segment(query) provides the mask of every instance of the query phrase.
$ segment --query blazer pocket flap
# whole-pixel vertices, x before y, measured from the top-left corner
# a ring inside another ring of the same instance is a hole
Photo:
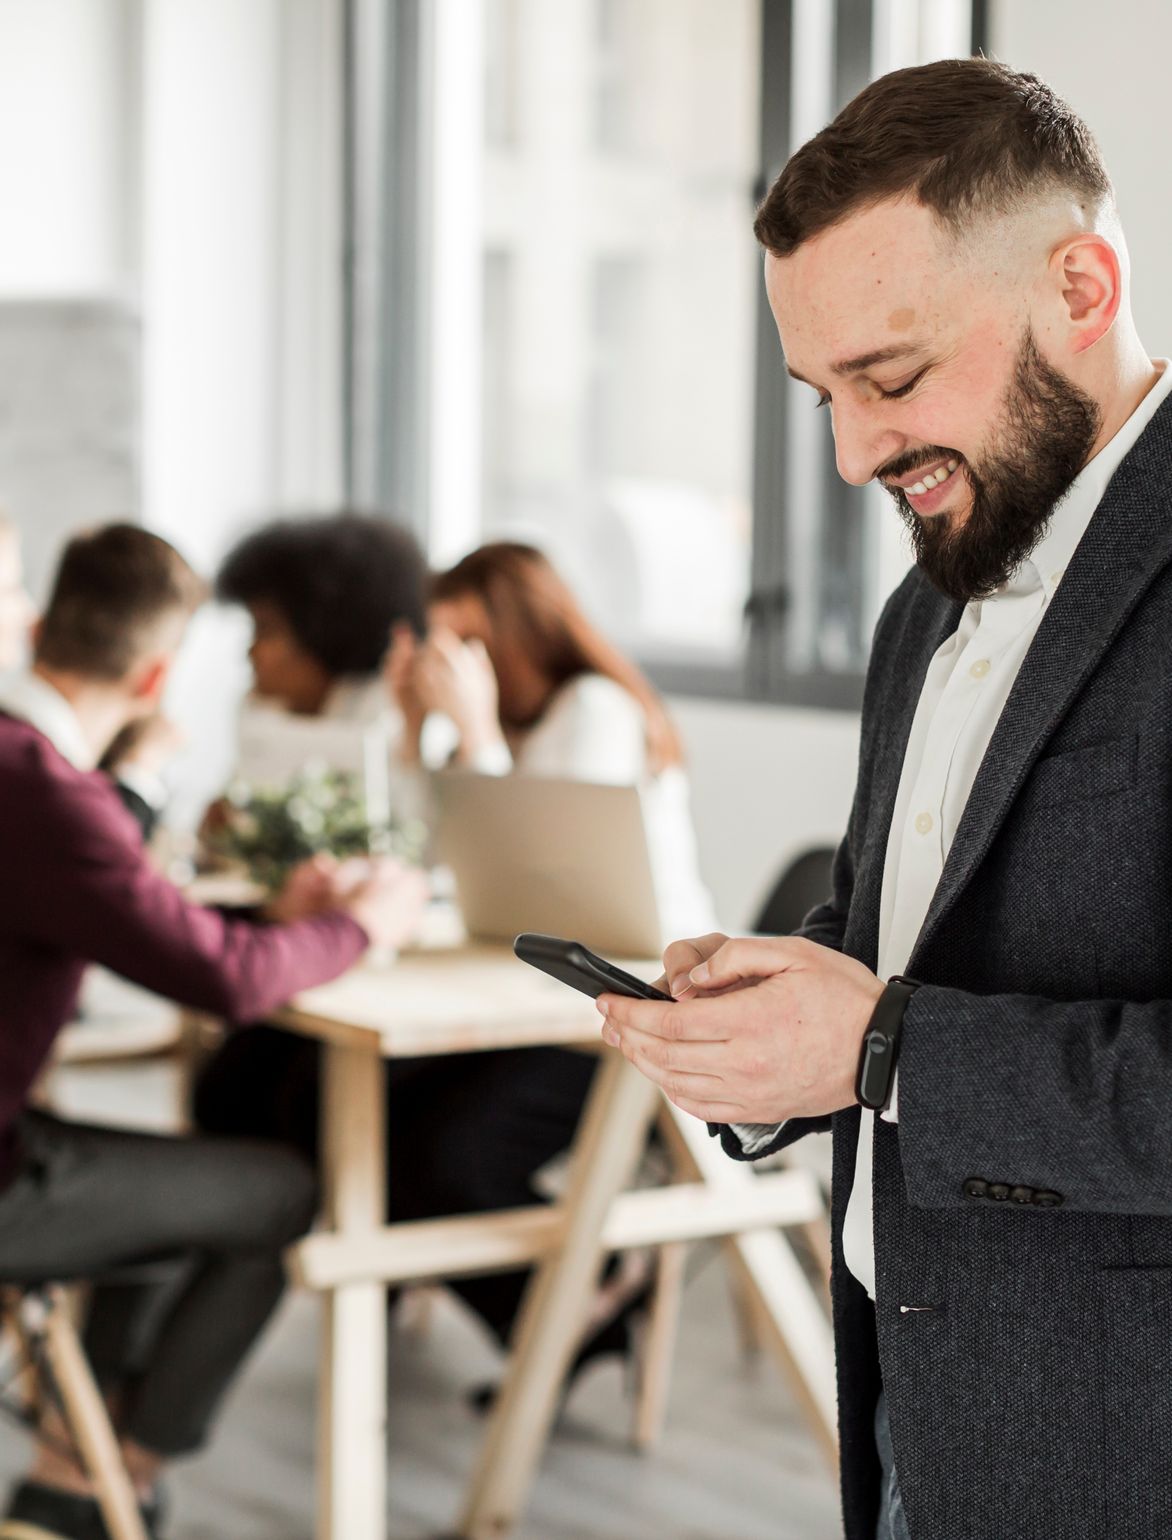
[[[1134,734],[1122,739],[1113,739],[1046,756],[1037,762],[1027,784],[1029,790],[1041,800],[1055,801],[1102,796],[1126,789],[1134,784],[1138,757],[1138,737]]]

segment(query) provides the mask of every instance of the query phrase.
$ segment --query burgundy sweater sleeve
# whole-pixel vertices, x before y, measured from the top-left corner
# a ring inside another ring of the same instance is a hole
[[[145,854],[138,829],[103,776],[73,774],[41,779],[27,823],[6,830],[10,850],[0,894],[0,913],[5,931],[33,943],[100,963],[140,985],[183,1004],[242,1021],[265,1015],[298,991],[342,974],[367,949],[368,937],[351,917],[335,912],[287,925],[255,924],[189,903],[175,886],[155,872]]]

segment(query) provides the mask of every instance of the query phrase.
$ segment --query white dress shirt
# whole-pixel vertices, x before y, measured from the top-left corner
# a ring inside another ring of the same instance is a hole
[[[1161,376],[1116,434],[1083,469],[1052,516],[1049,529],[1011,579],[987,599],[967,605],[956,632],[940,646],[928,667],[906,749],[885,858],[880,911],[878,973],[884,980],[904,971],[915,946],[983,758],[1023,662],[1062,577],[1113,475],[1172,388],[1168,360],[1155,360]],[[842,1241],[847,1265],[872,1298],[876,1295],[873,1219],[873,1113],[863,1109],[854,1177]],[[898,1102],[895,1096],[883,1119],[898,1122]]]

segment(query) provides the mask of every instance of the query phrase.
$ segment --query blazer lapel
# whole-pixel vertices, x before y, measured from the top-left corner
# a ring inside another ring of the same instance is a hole
[[[1162,405],[1152,422],[1118,470],[1093,517],[1031,645],[983,759],[909,966],[909,973],[983,859],[1036,759],[1148,587],[1172,556],[1172,404]]]

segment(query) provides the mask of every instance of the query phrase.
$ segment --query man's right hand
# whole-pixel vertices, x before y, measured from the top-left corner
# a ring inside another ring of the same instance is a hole
[[[372,947],[388,950],[397,950],[415,937],[429,896],[429,883],[426,874],[416,868],[406,867],[391,858],[377,858],[362,862],[363,873],[351,888],[339,897],[336,907],[350,914],[368,935]]]

